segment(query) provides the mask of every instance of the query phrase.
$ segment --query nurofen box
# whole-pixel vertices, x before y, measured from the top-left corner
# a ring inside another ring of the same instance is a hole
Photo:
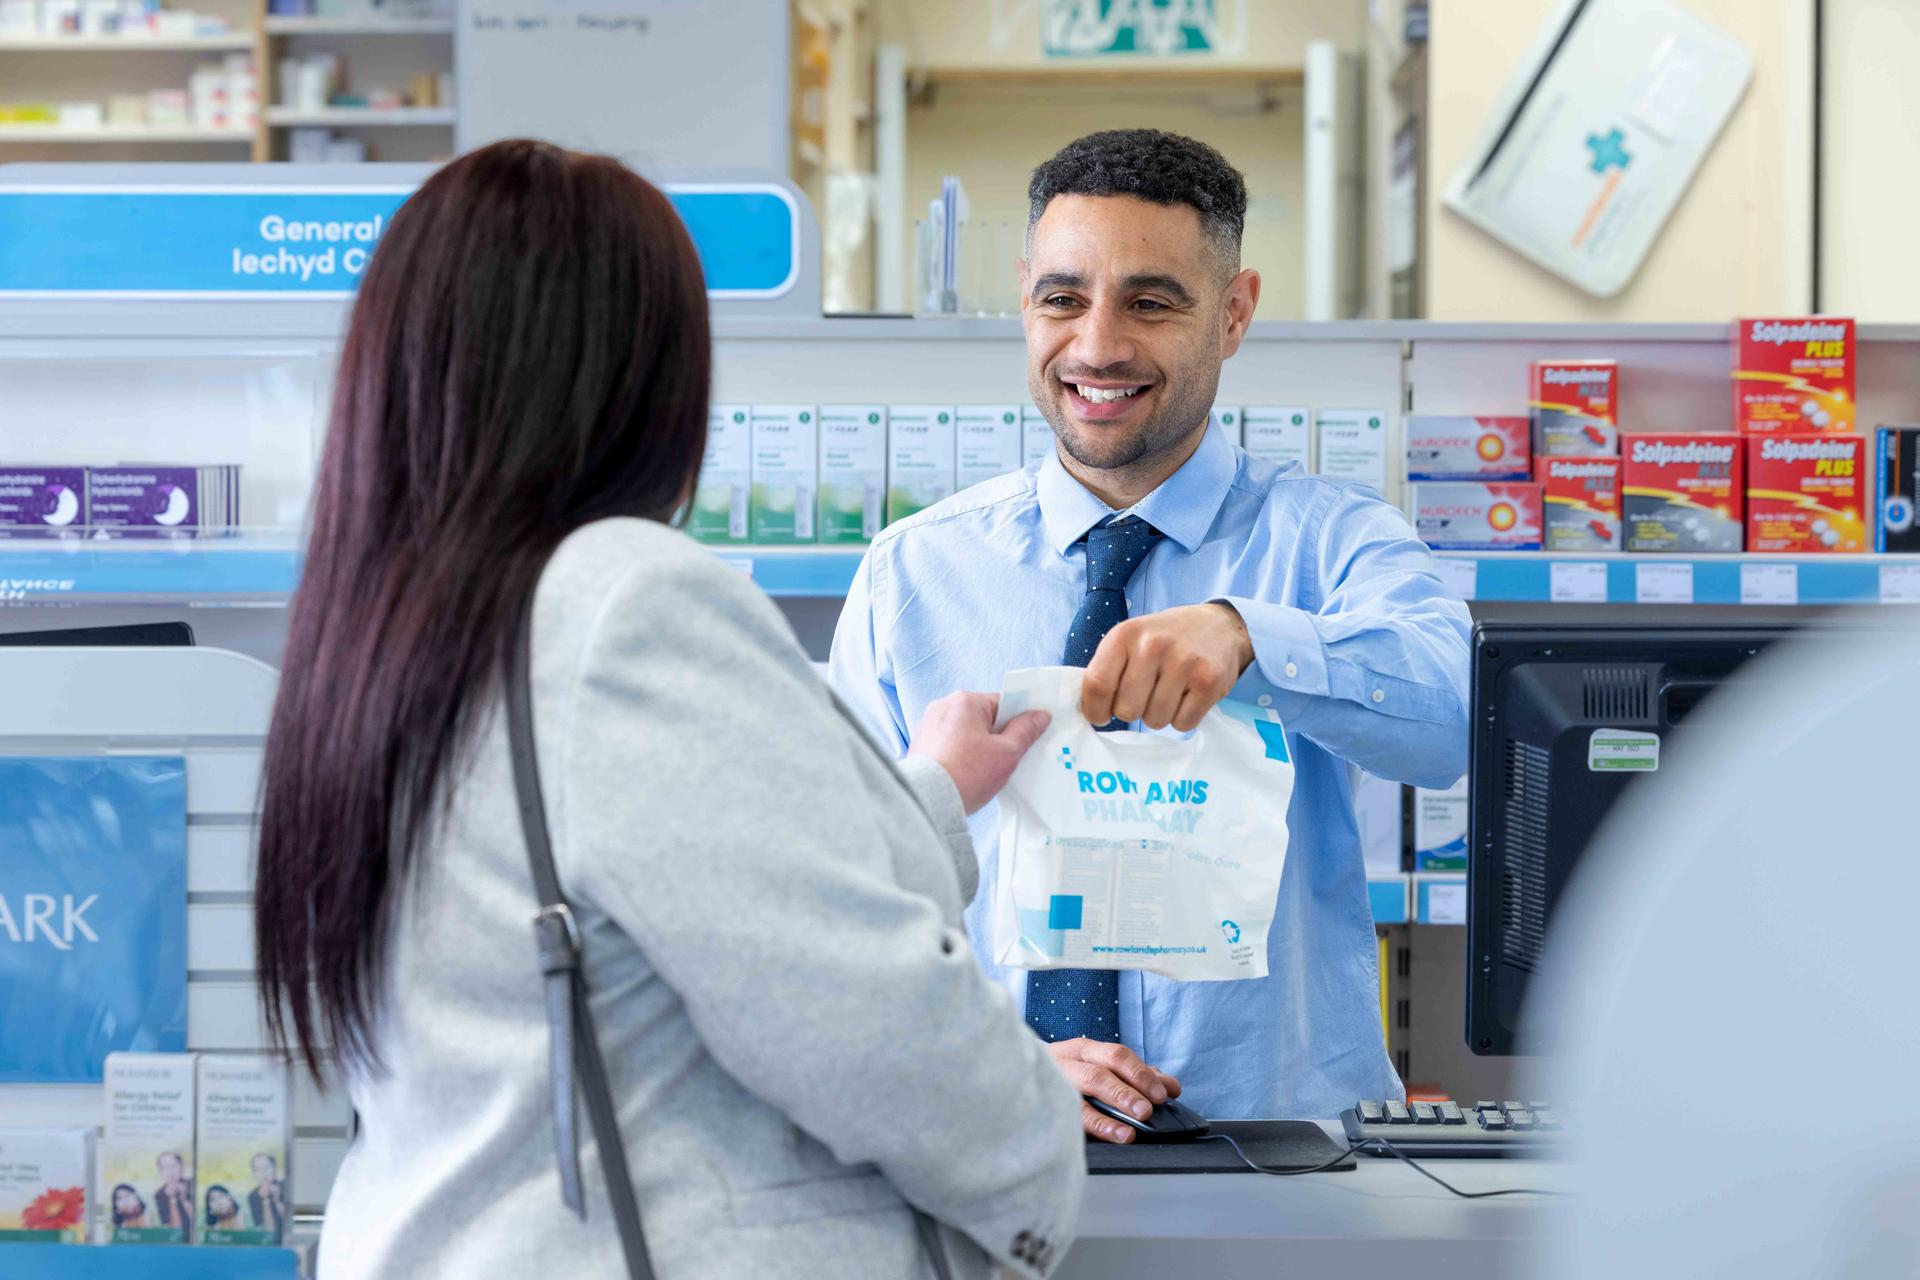
[[[1315,414],[1317,445],[1317,473],[1324,478],[1364,483],[1384,493],[1387,481],[1386,412],[1378,409],[1323,409]]]
[[[85,468],[74,466],[0,466],[0,539],[57,536],[66,530],[76,533],[87,524],[85,501],[87,486]]]
[[[887,523],[899,521],[950,496],[955,490],[956,453],[953,406],[894,405],[889,408],[888,502]]]
[[[1916,521],[1916,503],[1920,503],[1920,426],[1880,426],[1876,434],[1878,458],[1878,494],[1875,550],[1881,552],[1920,552],[1920,521]]]
[[[1042,461],[1056,451],[1055,439],[1051,425],[1036,406],[1028,405],[1022,408],[1022,467]]]
[[[1742,439],[1726,433],[1658,434],[1624,436],[1622,473],[1623,545],[1629,552],[1738,552],[1744,543]]]
[[[1855,428],[1855,323],[1849,318],[1805,317],[1780,319],[1744,319],[1737,322],[1733,379],[1735,431],[1748,433],[1852,433]]]
[[[751,533],[755,544],[774,545],[815,542],[819,446],[816,407],[795,405],[754,405],[751,411],[752,471]]]
[[[1021,408],[1017,405],[963,405],[955,408],[956,489],[963,489],[1020,469],[1022,449]]]
[[[1531,482],[1426,481],[1414,484],[1412,502],[1416,534],[1435,550],[1540,550],[1542,543],[1541,485]]]
[[[210,1245],[281,1244],[291,1223],[293,1201],[289,1185],[292,1123],[291,1080],[287,1059],[270,1055],[200,1055],[196,1077],[196,1138],[200,1197],[198,1222],[201,1242]]]
[[[1619,370],[1616,362],[1610,359],[1538,360],[1531,365],[1529,404],[1536,453],[1552,456],[1610,456],[1619,453]]]
[[[822,405],[819,410],[819,501],[818,540],[825,545],[867,542],[877,535],[884,521],[886,481],[887,417],[884,405]]]
[[[1311,471],[1311,409],[1305,406],[1244,406],[1241,411],[1243,448],[1249,455],[1282,464],[1297,463],[1303,471]]]
[[[686,519],[686,530],[694,539],[706,543],[746,543],[750,538],[749,515],[752,458],[749,410],[745,405],[712,405],[709,411],[707,440],[694,497]]]
[[[1753,552],[1856,553],[1866,550],[1867,442],[1862,436],[1817,434],[1755,436],[1746,440],[1746,549]]]
[[[1531,478],[1530,421],[1522,417],[1438,415],[1409,415],[1404,419],[1408,480],[1526,480]]]
[[[1414,870],[1419,871],[1465,870],[1467,863],[1467,832],[1470,801],[1467,776],[1445,790],[1414,788]]]
[[[90,1237],[96,1157],[95,1131],[90,1127],[38,1126],[0,1128],[0,1244],[86,1244]]]
[[[1620,550],[1621,544],[1621,483],[1622,461],[1619,457],[1540,457],[1535,460],[1535,474],[1542,487],[1545,550],[1552,551]]]
[[[195,1054],[108,1053],[104,1066],[105,1128],[100,1154],[100,1198],[107,1211],[105,1240],[109,1243],[192,1243],[195,1218]]]

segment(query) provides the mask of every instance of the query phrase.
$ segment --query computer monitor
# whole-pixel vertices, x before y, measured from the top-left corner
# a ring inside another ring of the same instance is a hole
[[[1556,905],[1581,855],[1616,801],[1639,780],[1685,751],[1685,738],[1669,736],[1715,687],[1794,626],[1786,621],[1732,625],[1615,624],[1556,626],[1482,622],[1475,627],[1472,664],[1468,894],[1467,1041],[1474,1054],[1499,1055],[1547,1051],[1519,1022],[1528,982],[1540,961]]]

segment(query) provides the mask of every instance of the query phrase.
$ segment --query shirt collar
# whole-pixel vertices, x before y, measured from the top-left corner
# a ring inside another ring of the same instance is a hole
[[[1225,499],[1238,467],[1233,448],[1216,427],[1210,425],[1197,448],[1183,466],[1130,510],[1190,553],[1199,548]],[[1042,461],[1037,480],[1038,501],[1049,544],[1061,556],[1096,525],[1116,512],[1068,473],[1055,450]]]

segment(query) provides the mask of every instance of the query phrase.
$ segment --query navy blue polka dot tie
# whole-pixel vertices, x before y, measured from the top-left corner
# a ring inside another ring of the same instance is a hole
[[[1107,632],[1129,615],[1124,589],[1161,535],[1158,530],[1135,516],[1122,516],[1097,525],[1086,537],[1087,591],[1070,627],[1062,665],[1086,666]],[[1025,1021],[1047,1042],[1081,1037],[1112,1042],[1120,1041],[1117,978],[1116,971],[1055,969],[1029,972]],[[1102,730],[1124,729],[1124,723],[1115,719]]]

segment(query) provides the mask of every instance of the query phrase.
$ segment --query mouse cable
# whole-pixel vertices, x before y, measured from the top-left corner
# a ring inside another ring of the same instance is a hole
[[[1562,1197],[1570,1194],[1562,1191],[1531,1188],[1508,1188],[1475,1192],[1463,1191],[1444,1181],[1386,1140],[1378,1138],[1366,1138],[1342,1151],[1340,1155],[1317,1166],[1294,1168],[1277,1168],[1260,1165],[1251,1159],[1232,1136],[1224,1133],[1203,1134],[1200,1140],[1217,1140],[1226,1142],[1252,1171],[1275,1176],[1290,1176],[1323,1172],[1333,1169],[1353,1155],[1369,1147],[1379,1147],[1455,1196],[1467,1199],[1487,1198],[1511,1195],[1536,1195]]]

